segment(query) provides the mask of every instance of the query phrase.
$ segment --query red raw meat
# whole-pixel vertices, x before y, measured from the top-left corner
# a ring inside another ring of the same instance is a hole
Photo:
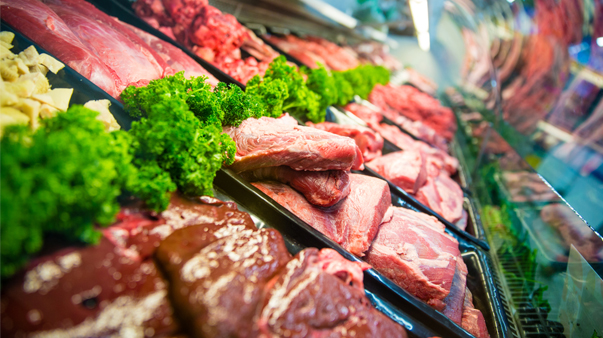
[[[45,0],[49,7],[58,14],[71,29],[89,49],[95,52],[103,62],[119,76],[118,88],[120,92],[129,85],[144,86],[152,80],[161,78],[166,75],[172,74],[173,70],[143,41],[136,35],[118,22],[83,0]]]
[[[472,300],[473,298],[471,293],[469,289],[466,289],[464,302],[464,306],[462,316],[462,327],[477,338],[490,338],[484,318],[482,312],[474,308]]]
[[[285,166],[267,167],[241,173],[241,176],[250,181],[274,180],[283,183],[288,184],[293,188],[304,195],[311,204],[323,207],[330,207],[348,196],[350,192],[350,184],[349,173],[341,170],[315,171],[297,171]]]
[[[250,118],[242,122],[239,127],[228,126],[223,130],[236,142],[237,150],[234,164],[230,167],[237,172],[245,171],[265,167],[286,165],[296,170],[323,171],[328,170],[346,170],[363,168],[362,154],[352,139],[304,126],[299,126],[296,120],[286,113],[278,119],[267,117],[263,117],[259,119]]]
[[[2,20],[6,22],[83,76],[91,81],[112,96],[117,98],[122,91],[115,88],[119,77],[113,70],[109,68],[89,49],[81,42],[62,19],[47,6],[40,1],[34,0],[1,0],[0,5],[0,13]]]
[[[442,313],[459,325],[462,325],[463,308],[465,300],[465,296],[467,288],[466,285],[466,280],[468,272],[467,267],[460,256],[457,260],[457,264],[450,292],[444,300],[446,306]]]
[[[308,203],[304,197],[288,186],[280,183],[252,183],[255,186],[310,225],[355,255],[361,257],[368,248],[376,233],[386,211],[391,204],[391,199],[389,187],[385,181],[370,177],[357,174],[350,174],[351,184],[351,192],[347,198],[330,208],[319,208]]]
[[[414,194],[425,184],[427,177],[426,161],[424,156],[418,151],[409,150],[411,151],[403,151],[393,152],[378,158],[366,164],[370,168],[397,186],[409,193]]]
[[[383,120],[383,116],[381,112],[370,108],[364,105],[359,104],[355,103],[350,103],[345,106],[345,110],[350,112],[362,120],[370,126],[373,123],[377,125]]]
[[[365,162],[370,161],[377,157],[381,156],[381,150],[383,147],[383,138],[370,129],[362,126],[342,125],[330,122],[326,122],[315,124],[311,122],[306,122],[306,125],[315,128],[336,134],[342,136],[353,138],[361,151]]]
[[[463,208],[463,193],[459,185],[450,178],[444,174],[442,174],[436,177],[429,177],[426,184],[417,191],[416,197],[419,201],[450,222],[455,223],[461,219]]]
[[[366,260],[374,268],[403,288],[436,309],[442,311],[445,307],[445,300],[451,290],[456,267],[460,258],[458,243],[454,238],[444,232],[444,226],[433,217],[407,209],[391,206],[370,249],[367,253]]]
[[[219,68],[241,83],[246,83],[256,75],[263,76],[265,73],[269,65],[268,61],[259,62],[255,59],[251,57],[244,60],[240,58],[227,58],[215,60],[214,64]]]
[[[170,43],[162,40],[148,33],[126,23],[122,23],[136,34],[156,52],[175,72],[184,71],[184,75],[188,78],[192,76],[204,76],[208,77],[208,81],[212,86],[216,86],[219,81],[210,73],[201,66],[201,65],[191,58],[179,48],[174,46]]]
[[[218,57],[229,54],[234,50],[239,48],[245,40],[249,38],[247,31],[240,25],[234,16],[223,13],[215,7],[209,6],[202,6],[198,12],[191,27],[189,38],[193,44],[203,47],[209,48],[216,52],[216,57]]]

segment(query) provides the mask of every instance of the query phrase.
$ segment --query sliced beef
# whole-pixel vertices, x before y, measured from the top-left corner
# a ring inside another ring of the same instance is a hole
[[[175,72],[183,71],[186,78],[193,76],[204,76],[208,77],[208,82],[214,86],[219,82],[213,75],[206,70],[198,63],[190,57],[179,48],[152,35],[129,24],[121,23],[131,30],[150,46]]]
[[[419,189],[424,185],[427,179],[427,173],[425,156],[419,151],[397,151],[378,158],[366,164],[366,165],[397,186],[412,194],[416,194]]]
[[[369,247],[375,235],[387,209],[391,204],[391,198],[389,188],[386,182],[382,180],[357,174],[350,174],[351,184],[351,190],[348,197],[330,208],[322,208],[311,205],[304,197],[287,185],[277,183],[259,182],[253,184],[269,196],[310,225],[360,258]]]
[[[225,203],[207,196],[187,201],[174,194],[168,209],[158,216],[135,208],[124,209],[118,215],[118,222],[105,230],[99,244],[82,248],[74,247],[61,250],[32,261],[23,272],[4,284],[2,290],[1,335],[11,336],[32,335],[67,337],[103,337],[123,335],[127,332],[141,337],[151,330],[158,336],[173,334],[179,331],[172,314],[172,307],[168,301],[166,285],[151,256],[161,240],[177,229],[197,224],[207,233],[217,231],[239,231],[256,228],[249,215],[237,210],[235,203]],[[56,310],[59,303],[60,311]]]
[[[444,232],[444,226],[433,217],[407,209],[391,206],[368,253],[365,260],[381,273],[409,292],[438,310],[442,310],[446,307],[445,300],[450,293],[460,253],[457,240]]]
[[[67,25],[82,42],[101,59],[103,63],[115,72],[120,79],[116,84],[118,92],[130,85],[141,86],[147,85],[151,80],[160,78],[173,72],[161,57],[154,52],[150,47],[135,34],[119,23],[84,0],[45,0],[49,7],[62,18]]]
[[[277,119],[268,117],[263,117],[259,119],[251,118],[243,121],[239,127],[228,126],[223,130],[236,142],[237,150],[234,164],[230,167],[235,171],[240,172],[259,168],[285,165],[297,170],[321,171],[330,170],[346,170],[362,168],[362,154],[352,139],[313,128],[298,125],[296,120],[286,114]]]
[[[342,136],[350,137],[354,140],[361,151],[365,162],[371,161],[373,159],[381,156],[381,151],[383,147],[383,138],[372,130],[368,128],[360,126],[346,125],[341,125],[330,122],[326,122],[315,124],[311,122],[307,122],[306,125]]]
[[[480,310],[475,309],[472,301],[473,297],[469,289],[466,289],[465,294],[462,317],[462,327],[477,338],[490,338],[487,328],[483,315]]]
[[[332,206],[348,196],[350,192],[350,182],[349,173],[341,170],[315,171],[297,171],[285,166],[271,167],[261,168],[241,173],[242,177],[251,182],[266,180],[272,180],[287,184],[305,196],[309,203],[317,206],[326,207]]]
[[[404,330],[371,306],[361,287],[349,285],[346,279],[340,278],[340,274],[332,274],[324,268],[323,256],[326,250],[330,256],[337,255],[342,262],[341,256],[329,249],[318,250],[312,248],[301,251],[270,283],[272,287],[267,291],[266,298],[258,321],[262,331],[266,336],[285,337],[406,337]],[[347,262],[348,270],[361,276],[362,269]],[[329,266],[333,263],[330,259]]]
[[[45,4],[37,0],[0,0],[0,15],[2,19],[41,47],[85,77],[114,97],[118,97],[121,92],[116,86],[118,75],[112,69],[108,68],[100,58],[80,41],[63,20]]]
[[[438,177],[428,177],[425,185],[420,188],[416,194],[416,198],[422,203],[427,206],[447,220],[452,223],[455,223],[461,219],[463,210],[463,193],[459,185],[446,175],[441,173]]]

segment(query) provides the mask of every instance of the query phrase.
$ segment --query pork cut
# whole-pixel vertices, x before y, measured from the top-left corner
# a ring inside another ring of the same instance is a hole
[[[2,19],[58,59],[91,81],[112,96],[117,98],[121,92],[116,86],[118,75],[104,64],[91,50],[86,47],[59,16],[46,5],[37,0],[0,0],[0,15]]]
[[[438,177],[428,177],[425,185],[420,188],[416,194],[416,199],[440,215],[449,222],[454,223],[458,222],[462,218],[463,206],[463,193],[459,185],[446,175],[441,173]]]
[[[445,299],[450,294],[456,269],[460,255],[458,243],[454,238],[444,232],[444,226],[433,217],[407,209],[391,206],[366,256],[365,260],[377,270],[410,293],[438,310],[442,311],[446,306]]]
[[[303,194],[311,204],[323,207],[329,207],[337,203],[348,196],[350,192],[350,182],[349,173],[341,170],[315,171],[297,171],[285,166],[267,167],[241,173],[242,177],[251,182],[266,180],[273,180],[290,185],[294,189]]]
[[[135,34],[122,25],[84,0],[44,0],[55,13],[59,15],[76,36],[92,51],[111,69],[118,75],[119,81],[115,84],[120,92],[129,85],[142,86],[146,85],[152,80],[161,78],[165,75],[171,75],[173,71],[160,56],[150,49],[150,47]]]
[[[484,318],[482,312],[474,308],[472,295],[468,287],[465,292],[464,304],[462,316],[462,327],[477,338],[490,338]]]
[[[286,113],[279,118],[263,117],[259,119],[250,118],[242,122],[239,127],[228,126],[223,130],[236,142],[237,150],[234,163],[231,167],[234,171],[239,172],[265,167],[286,165],[295,170],[323,171],[328,170],[342,170],[359,169],[363,168],[362,154],[360,150],[352,139],[313,128],[298,125],[297,121]]]
[[[342,125],[330,122],[324,122],[315,124],[311,122],[306,122],[306,125],[315,128],[336,134],[342,136],[350,137],[354,140],[361,151],[365,162],[370,161],[377,157],[381,156],[381,151],[383,147],[383,138],[372,130],[366,127],[349,125]]]
[[[300,194],[288,186],[280,183],[258,182],[252,184],[307,223],[340,245],[353,254],[360,257],[364,256],[364,252],[368,249],[388,208],[391,204],[391,197],[389,187],[385,181],[371,177],[357,174],[350,174],[351,190],[348,197],[330,208],[322,208],[312,205]]]
[[[415,195],[419,189],[426,183],[427,177],[426,160],[420,151],[411,151],[401,151],[393,152],[378,158],[366,164],[366,166],[372,169],[386,179],[407,192]]]

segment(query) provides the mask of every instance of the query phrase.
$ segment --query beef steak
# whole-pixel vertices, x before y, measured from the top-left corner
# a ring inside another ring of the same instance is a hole
[[[306,125],[342,136],[350,137],[354,140],[361,151],[365,162],[370,161],[377,157],[381,156],[381,151],[383,147],[383,138],[372,130],[366,127],[350,125],[340,125],[336,123],[329,122],[325,122],[314,124],[311,122],[307,122]]]
[[[427,179],[426,159],[421,152],[411,150],[409,151],[403,151],[393,152],[378,158],[366,164],[366,165],[397,186],[409,193],[414,194],[424,185]]]

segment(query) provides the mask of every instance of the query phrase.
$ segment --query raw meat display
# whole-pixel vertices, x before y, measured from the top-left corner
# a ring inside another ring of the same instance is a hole
[[[534,172],[525,171],[513,172],[505,171],[502,175],[506,188],[510,195],[510,199],[514,202],[549,201],[555,201],[559,200],[559,197],[541,177],[540,175]]]
[[[350,180],[348,171],[339,170],[317,171],[297,171],[285,166],[279,166],[277,167],[266,167],[240,173],[242,177],[251,182],[266,180],[272,180],[288,184],[294,189],[303,194],[310,204],[324,207],[330,207],[348,196],[350,192]]]
[[[566,248],[568,251],[571,244],[576,248],[586,260],[593,262],[601,261],[603,258],[603,243],[597,235],[567,205],[559,203],[553,203],[543,207],[540,213],[541,219],[557,230],[565,243]]]
[[[249,29],[244,27],[248,34],[249,38],[244,41],[241,48],[250,54],[258,60],[270,62],[271,61],[280,55],[280,54],[271,47],[263,42],[260,38],[257,37],[253,31]]]
[[[176,72],[183,71],[186,78],[193,76],[204,76],[208,77],[208,82],[214,87],[219,81],[211,74],[195,61],[180,49],[148,33],[125,23],[121,23],[131,30],[143,40]]]
[[[223,13],[203,0],[182,1],[168,0],[138,0],[133,5],[134,12],[149,24],[182,44],[200,57],[212,63],[238,81],[244,84],[255,75],[263,75],[268,65],[275,53],[270,53],[270,57],[263,58],[261,62],[251,57],[243,60],[240,54],[240,48],[247,42],[246,46],[253,46],[252,52],[259,51],[266,53],[269,47],[264,45],[262,41],[249,35],[250,31],[241,25],[233,15]]]
[[[99,10],[89,3],[82,0],[45,0],[46,4],[63,20],[76,36],[110,68],[115,71],[119,79],[118,89],[123,91],[128,85],[142,86],[147,85],[151,80],[161,78],[166,75],[170,75],[174,72],[161,57],[156,53],[139,37],[120,23]]]
[[[257,182],[252,184],[310,225],[355,255],[362,257],[369,247],[376,233],[386,211],[391,204],[390,190],[386,182],[375,178],[357,174],[350,174],[351,190],[348,197],[330,208],[321,208],[308,203],[304,197],[288,186],[284,184],[268,182]]]
[[[474,308],[472,295],[468,287],[465,292],[464,303],[463,307],[462,320],[462,327],[476,337],[481,338],[489,338],[490,336],[487,330],[487,327],[482,312]]]
[[[463,208],[463,192],[458,184],[445,174],[440,174],[439,176],[433,177],[428,177],[425,185],[420,188],[416,194],[416,199],[440,215],[445,219],[452,223],[456,223],[462,218]]]
[[[457,241],[452,237],[444,232],[444,226],[433,217],[406,209],[391,206],[366,257],[366,261],[379,271],[409,292],[438,310],[442,311],[446,306],[444,300],[450,293],[457,264],[463,264]]]
[[[309,36],[302,39],[290,34],[283,36],[269,35],[265,38],[283,51],[289,54],[297,59],[309,68],[318,68],[317,62],[321,63],[328,69],[340,71],[356,68],[359,64],[357,57],[354,53],[322,38]]]
[[[326,122],[315,124],[311,122],[306,122],[306,125],[315,128],[336,134],[342,136],[353,138],[361,151],[365,162],[370,161],[375,158],[381,156],[381,150],[383,147],[383,138],[372,130],[366,127],[349,125],[341,125],[330,122]]]
[[[224,132],[230,136],[236,142],[237,150],[234,164],[230,167],[235,171],[240,172],[259,168],[285,165],[297,170],[321,171],[330,170],[346,170],[363,168],[362,154],[360,150],[352,139],[309,127],[298,125],[296,120],[287,114],[277,118],[263,117],[259,119],[250,118],[242,122],[239,127],[225,127]]]
[[[400,151],[387,154],[365,164],[370,168],[397,186],[409,193],[416,194],[421,187],[426,183],[427,177],[426,158],[418,151]]]
[[[371,63],[375,65],[380,65],[388,69],[393,72],[402,68],[402,64],[389,53],[389,46],[375,41],[371,41],[369,42],[364,42],[351,46],[352,50],[357,54],[360,62],[366,62]]]
[[[118,97],[121,92],[117,87],[118,75],[80,41],[63,20],[46,5],[37,0],[1,0],[0,5],[0,16],[3,21],[9,24],[57,58],[91,81],[114,97]]]
[[[443,301],[446,305],[442,313],[456,323],[462,326],[462,318],[466,293],[467,289],[466,286],[466,282],[468,271],[466,266],[462,260],[457,260],[457,262],[450,292]]]
[[[292,259],[279,232],[271,229],[256,230],[250,215],[237,210],[236,204],[207,197],[186,200],[174,195],[170,207],[158,216],[134,207],[122,210],[115,225],[105,229],[99,245],[82,248],[66,248],[32,261],[26,270],[2,286],[2,335],[13,336],[105,337],[130,335],[137,336],[181,336],[184,332],[193,337],[228,336],[238,333],[243,335],[285,337],[292,333],[328,332],[355,331],[360,335],[384,337],[406,337],[405,330],[372,307],[364,294],[362,270],[369,268],[366,264],[347,261],[332,249],[305,249]],[[295,291],[310,283],[314,286],[302,292]],[[302,309],[313,312],[312,316],[302,315]],[[62,311],[56,311],[58,303]]]
[[[385,111],[393,111],[413,121],[421,121],[425,125],[431,128],[448,141],[452,139],[457,128],[455,116],[450,108],[441,106],[438,100],[426,94],[411,86],[406,85],[400,86],[395,86],[391,84],[385,86],[377,84],[369,96],[371,102]]]

